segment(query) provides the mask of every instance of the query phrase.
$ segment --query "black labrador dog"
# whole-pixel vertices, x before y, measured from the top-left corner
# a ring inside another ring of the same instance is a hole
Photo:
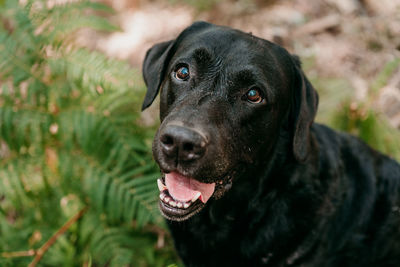
[[[298,58],[291,55],[282,47],[244,32],[203,22],[197,22],[184,30],[175,40],[154,45],[147,53],[143,67],[144,80],[148,88],[143,105],[144,110],[152,103],[160,90],[160,112],[161,124],[153,142],[153,154],[163,174],[158,181],[160,196],[159,207],[170,228],[177,251],[186,266],[400,266],[400,164],[372,149],[356,138],[313,122],[317,111],[318,95],[302,71]]]

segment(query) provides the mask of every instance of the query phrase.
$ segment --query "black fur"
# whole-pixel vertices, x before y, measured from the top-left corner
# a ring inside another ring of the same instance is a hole
[[[393,160],[372,149],[357,138],[333,130],[313,122],[318,104],[318,95],[301,70],[300,61],[280,46],[239,31],[198,21],[188,28],[174,40],[156,45],[146,54],[143,71],[148,90],[142,109],[150,106],[160,89],[160,115],[162,123],[153,143],[154,157],[163,172],[176,171],[203,182],[221,182],[222,184],[200,212],[183,221],[168,221],[178,252],[186,266],[400,266],[400,165]],[[204,157],[187,163],[178,159],[173,162],[166,158],[160,148],[160,135],[169,124],[176,123],[204,134],[209,141]],[[255,86],[260,89],[265,99],[261,104],[250,103],[244,98],[246,91]],[[176,81],[175,72],[183,64],[190,69],[190,78],[186,81]]]

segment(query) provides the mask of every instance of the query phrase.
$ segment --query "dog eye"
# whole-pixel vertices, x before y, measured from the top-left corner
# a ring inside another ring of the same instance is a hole
[[[178,68],[176,72],[175,77],[179,80],[184,80],[188,79],[189,75],[189,69],[187,67],[183,66],[179,68]]]
[[[248,101],[252,103],[261,103],[263,100],[262,94],[258,88],[253,88],[249,90],[248,90],[245,96]]]

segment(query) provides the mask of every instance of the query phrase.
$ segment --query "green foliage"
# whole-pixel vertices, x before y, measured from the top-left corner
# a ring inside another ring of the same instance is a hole
[[[312,73],[308,75],[312,83],[317,90],[320,96],[319,101],[318,114],[316,120],[319,122],[325,123],[336,129],[347,132],[359,137],[374,148],[400,161],[400,132],[389,124],[385,116],[377,110],[375,102],[380,89],[384,87],[388,82],[393,74],[398,68],[400,64],[400,59],[396,59],[388,62],[376,76],[371,83],[367,98],[363,101],[355,101],[353,94],[354,90],[349,82],[343,79],[328,77],[324,77],[313,75]],[[302,62],[306,72],[310,70],[314,64],[314,58],[307,58]]]
[[[138,116],[144,91],[140,76],[124,62],[108,59],[103,54],[76,47],[74,43],[74,33],[83,27],[91,27],[100,30],[108,31],[118,29],[103,18],[96,16],[96,12],[112,12],[105,5],[88,1],[83,1],[51,6],[45,1],[29,1],[24,6],[13,0],[7,0],[0,5],[0,114],[0,266],[25,266],[32,261],[32,257],[6,257],[8,252],[37,250],[67,221],[87,205],[90,209],[62,235],[57,240],[44,255],[39,264],[43,266],[74,266],[85,265],[104,266],[165,266],[177,261],[170,240],[166,240],[163,248],[155,249],[156,243],[164,238],[166,230],[157,208],[158,191],[155,181],[159,173],[149,153],[149,130],[140,125]]]
[[[384,115],[380,113],[375,107],[374,102],[377,98],[380,89],[386,85],[393,74],[400,64],[400,59],[398,58],[387,63],[371,84],[368,97],[365,101],[360,103],[347,99],[340,104],[340,108],[332,115],[331,122],[334,127],[343,131],[349,132],[359,137],[376,149],[400,161],[400,132],[389,124]]]
[[[332,118],[332,125],[336,128],[353,134],[354,135],[358,136],[374,148],[399,160],[400,160],[400,132],[389,125],[385,118],[375,110],[366,104],[364,103],[359,104],[355,102],[346,101],[341,104],[341,109],[336,112]]]
[[[316,77],[311,75],[310,79],[314,87],[318,90],[319,98],[318,111],[316,121],[326,123],[330,121],[332,116],[332,111],[335,111],[340,103],[342,103],[353,97],[353,90],[350,84],[346,80],[342,79],[326,77]]]
[[[385,86],[390,78],[398,67],[399,67],[400,63],[400,58],[397,58],[387,63],[382,70],[378,75],[375,80],[371,86],[371,90],[373,94],[376,94],[378,90]]]

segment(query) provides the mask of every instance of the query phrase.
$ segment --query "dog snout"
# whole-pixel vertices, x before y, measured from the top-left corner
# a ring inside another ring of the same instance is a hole
[[[201,158],[205,154],[207,143],[205,139],[202,134],[195,130],[185,127],[173,125],[168,125],[164,130],[160,136],[160,142],[161,150],[164,155],[171,160],[174,160],[174,162],[187,161],[195,160]]]

